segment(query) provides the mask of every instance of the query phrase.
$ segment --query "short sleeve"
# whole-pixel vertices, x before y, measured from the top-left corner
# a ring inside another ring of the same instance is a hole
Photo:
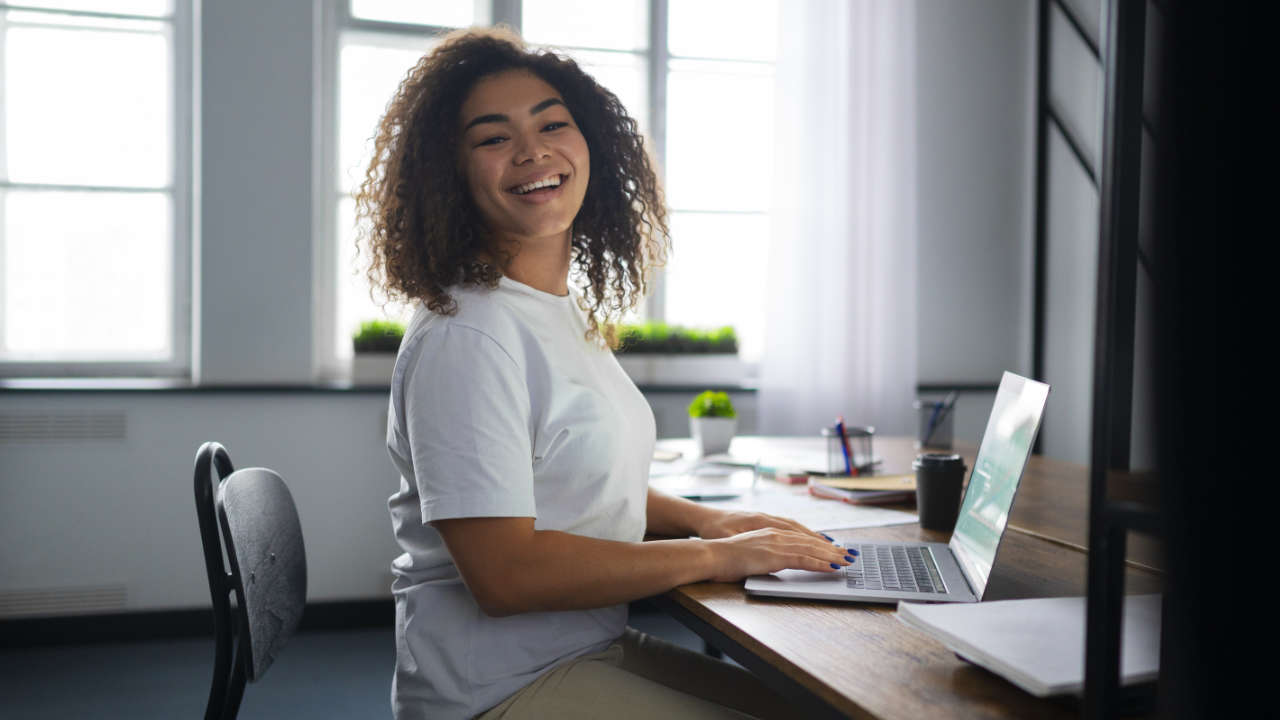
[[[530,432],[530,404],[526,383],[517,363],[493,338],[478,330],[451,322],[429,330],[405,376],[403,390],[407,434],[424,523],[443,519],[469,517],[536,517]]]

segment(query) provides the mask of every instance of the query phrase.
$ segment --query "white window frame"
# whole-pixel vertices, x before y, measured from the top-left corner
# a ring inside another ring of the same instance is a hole
[[[16,183],[0,176],[0,189],[111,192],[167,192],[172,200],[171,277],[172,310],[170,331],[172,355],[167,361],[0,361],[0,377],[191,377],[193,310],[192,274],[195,159],[193,149],[197,135],[195,101],[195,65],[194,0],[173,0],[173,13],[169,18],[82,10],[53,10],[0,0],[0,11],[30,11],[74,17],[132,20],[167,23],[172,47],[171,70],[172,173],[168,186],[140,188],[114,186]],[[0,107],[5,97],[3,63],[4,43],[3,22],[0,18]],[[0,113],[0,169],[4,166],[4,116]],[[0,233],[0,291],[3,291],[4,237]],[[4,316],[0,311],[0,332],[3,332]],[[3,220],[4,205],[0,202],[0,224]]]
[[[313,260],[315,270],[314,365],[324,379],[345,379],[351,371],[348,364],[333,353],[337,297],[335,257],[338,238],[335,220],[340,191],[336,190],[338,142],[338,52],[340,35],[347,32],[412,36],[436,35],[451,32],[454,28],[364,20],[351,16],[350,0],[325,0],[321,38],[318,87],[322,88],[317,129],[319,168],[315,185],[317,215],[314,220],[320,239],[316,244]],[[643,56],[647,70],[648,94],[647,140],[651,143],[660,181],[665,186],[666,135],[668,63],[672,56],[668,48],[668,0],[649,0],[649,25],[648,48],[642,52],[572,46],[567,49],[618,52]],[[476,0],[478,8],[488,5],[490,24],[505,24],[520,31],[523,0]],[[652,290],[645,303],[645,318],[661,321],[666,318],[665,275],[661,270],[655,273]],[[767,210],[757,211],[731,211],[735,214],[769,215]],[[669,208],[669,214],[679,211],[702,212],[696,208]],[[765,64],[758,61],[724,60],[730,62]],[[688,57],[693,60],[723,60],[719,58]],[[754,363],[746,368],[749,375],[757,371]]]

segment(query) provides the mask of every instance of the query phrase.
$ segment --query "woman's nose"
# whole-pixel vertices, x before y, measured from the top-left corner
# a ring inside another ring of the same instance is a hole
[[[521,136],[516,140],[517,144],[516,151],[513,156],[513,162],[517,165],[533,162],[550,157],[549,149],[541,136],[534,134],[530,136]]]

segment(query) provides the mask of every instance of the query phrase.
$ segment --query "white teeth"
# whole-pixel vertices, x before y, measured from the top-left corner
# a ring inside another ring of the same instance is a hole
[[[525,194],[534,190],[545,187],[553,187],[561,185],[561,175],[554,175],[542,180],[519,186],[512,190],[517,194]]]

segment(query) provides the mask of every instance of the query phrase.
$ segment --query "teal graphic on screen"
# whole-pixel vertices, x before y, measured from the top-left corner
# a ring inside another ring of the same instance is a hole
[[[1049,389],[1047,385],[1006,373],[998,391],[963,501],[951,544],[979,594],[985,589],[1019,481],[1037,431]]]

